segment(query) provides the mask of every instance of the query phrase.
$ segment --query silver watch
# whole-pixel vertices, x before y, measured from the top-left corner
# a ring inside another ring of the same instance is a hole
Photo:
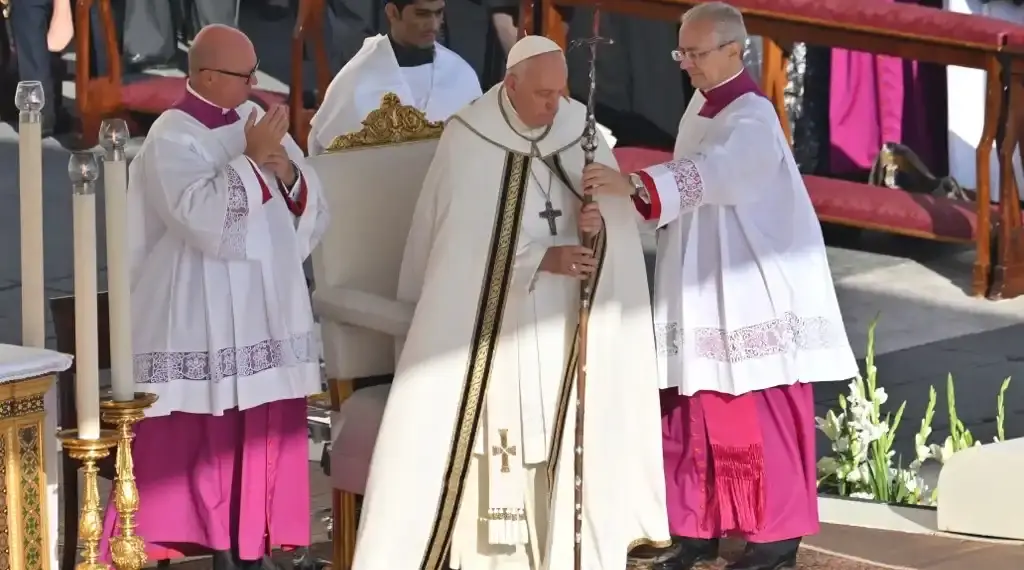
[[[641,177],[635,173],[630,173],[629,178],[633,186],[633,191],[632,195],[638,197],[645,203],[650,203],[650,196],[648,190]]]

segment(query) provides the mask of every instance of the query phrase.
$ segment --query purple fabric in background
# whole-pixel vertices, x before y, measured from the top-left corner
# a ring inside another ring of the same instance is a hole
[[[948,160],[945,151],[946,114],[945,69],[896,57],[833,48],[831,58],[829,121],[831,149],[829,173],[835,175],[862,174],[869,170],[882,144],[888,142],[898,142],[909,146],[933,172],[946,173]],[[917,2],[902,0],[910,3],[932,5],[930,1]]]

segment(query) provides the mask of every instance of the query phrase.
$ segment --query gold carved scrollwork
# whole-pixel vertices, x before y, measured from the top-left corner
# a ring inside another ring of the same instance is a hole
[[[326,149],[328,153],[354,149],[381,146],[439,138],[444,128],[444,122],[430,122],[424,113],[415,107],[403,105],[396,94],[389,92],[383,95],[380,107],[370,112],[362,122],[363,127],[359,131],[336,137]]]

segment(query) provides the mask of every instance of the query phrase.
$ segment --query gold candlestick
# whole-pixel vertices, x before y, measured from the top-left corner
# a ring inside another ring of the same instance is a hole
[[[79,535],[84,544],[83,561],[76,565],[76,570],[109,570],[110,566],[99,561],[99,545],[103,530],[103,516],[100,505],[97,461],[109,455],[110,451],[118,442],[118,433],[111,430],[102,430],[96,439],[81,439],[77,430],[69,429],[57,432],[57,438],[61,441],[64,453],[82,462],[82,470],[84,477],[84,494],[79,517]]]
[[[143,538],[135,534],[135,516],[139,507],[139,497],[134,475],[134,468],[132,456],[133,428],[135,424],[144,418],[145,410],[152,406],[158,398],[155,394],[136,392],[133,400],[119,401],[112,399],[104,399],[100,404],[102,420],[116,426],[118,435],[115,468],[116,473],[113,496],[114,505],[119,517],[120,534],[112,537],[110,542],[111,556],[117,570],[139,570],[148,562]]]

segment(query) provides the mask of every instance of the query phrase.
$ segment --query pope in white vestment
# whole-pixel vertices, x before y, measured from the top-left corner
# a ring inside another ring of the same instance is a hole
[[[813,382],[849,380],[859,372],[848,341],[830,273],[821,228],[773,106],[743,68],[742,55],[746,32],[740,12],[725,3],[709,2],[690,10],[683,18],[676,57],[698,89],[681,120],[673,160],[626,177],[597,163],[585,170],[584,184],[599,195],[632,194],[637,209],[658,228],[654,318],[662,392],[662,416],[670,530],[681,548],[674,568],[687,569],[717,556],[719,538],[727,535],[745,538],[749,545],[742,559],[727,567],[732,570],[776,570],[795,567],[800,538],[818,532]]]
[[[287,109],[270,110],[277,129],[247,126],[246,118],[265,114],[245,98],[253,83],[256,58],[250,42],[236,29],[214,26],[200,31],[190,53],[190,83],[178,102],[155,121],[129,171],[128,197],[133,347],[136,385],[160,398],[137,427],[133,453],[140,503],[136,530],[145,540],[150,561],[216,552],[214,568],[255,568],[272,547],[309,545],[310,516],[305,397],[321,390],[318,343],[302,264],[326,229],[328,215],[319,180],[287,133]],[[104,540],[116,533],[117,513],[110,502],[107,507]]]
[[[307,146],[310,155],[320,155],[336,137],[361,130],[361,121],[380,105],[382,96],[389,92],[396,94],[403,104],[418,108],[432,121],[444,121],[461,108],[481,95],[479,80],[473,68],[456,53],[435,42],[436,30],[424,32],[421,27],[424,16],[414,14],[415,10],[444,9],[444,3],[433,0],[389,0],[387,10],[391,31],[387,34],[367,38],[359,51],[337,74],[328,88],[322,104],[312,120]],[[439,27],[441,19],[439,15],[431,25]]]
[[[509,54],[510,77],[449,120],[418,201],[402,267],[398,296],[418,305],[397,368],[373,456],[355,552],[354,569],[561,570],[573,568],[575,376],[580,269],[574,261],[563,274],[544,268],[550,252],[573,250],[580,245],[576,220],[582,220],[580,184],[585,106],[563,97],[565,65],[562,51],[550,40],[529,35]],[[598,236],[591,279],[595,288],[588,341],[582,520],[582,563],[585,570],[622,570],[630,549],[641,544],[668,545],[656,382],[656,358],[642,250],[634,210],[626,197],[599,198],[603,229]],[[556,54],[562,85],[528,91],[540,69],[516,65]],[[534,95],[552,102],[549,123],[530,126],[519,112]],[[596,157],[606,163],[615,161],[606,143],[600,139]]]

